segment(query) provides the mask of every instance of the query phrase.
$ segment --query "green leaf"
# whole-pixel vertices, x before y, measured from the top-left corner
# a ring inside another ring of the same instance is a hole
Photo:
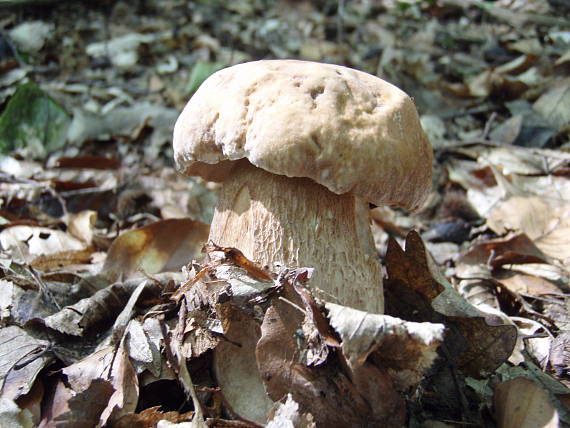
[[[220,63],[210,62],[203,62],[199,61],[193,66],[186,89],[186,93],[191,94],[195,92],[198,88],[210,75],[224,67],[224,65]]]
[[[10,99],[4,111],[0,117],[0,154],[6,154],[18,149],[24,149],[31,158],[43,158],[48,153],[62,147],[65,143],[67,129],[70,122],[70,118],[63,108],[33,83],[26,83],[19,86],[14,94]]]

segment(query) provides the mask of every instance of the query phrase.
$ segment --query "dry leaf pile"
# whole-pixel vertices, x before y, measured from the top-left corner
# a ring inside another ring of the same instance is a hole
[[[570,179],[570,8],[561,0],[507,1],[297,1],[287,0],[82,2],[13,0],[0,5],[0,419],[15,427],[90,426],[130,427],[179,426],[425,426],[541,427],[570,426],[568,378],[570,373]],[[172,165],[171,133],[178,112],[202,81],[220,67],[261,58],[296,58],[342,64],[384,77],[413,96],[435,151],[434,189],[428,203],[415,215],[384,207],[371,207],[372,231],[386,270],[386,314],[368,314],[312,297],[311,267],[261,267],[235,249],[206,245],[206,259],[202,252],[216,200],[216,185],[178,175]]]

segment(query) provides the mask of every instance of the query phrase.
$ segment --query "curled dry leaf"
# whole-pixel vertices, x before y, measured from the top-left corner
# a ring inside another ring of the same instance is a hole
[[[491,268],[496,269],[505,265],[533,263],[544,263],[547,258],[536,246],[528,236],[524,234],[516,234],[500,238],[482,241],[475,244],[464,254],[460,257],[459,264],[476,265],[478,264],[487,265]]]
[[[313,415],[317,426],[335,427],[358,426],[402,426],[405,416],[405,403],[396,391],[387,372],[368,363],[364,364],[352,372],[343,370],[341,361],[332,362],[322,367],[307,367],[301,360],[302,351],[296,338],[302,319],[302,314],[295,314],[296,309],[285,303],[269,307],[261,327],[262,336],[257,345],[256,353],[258,364],[268,395],[275,401],[283,399],[289,392],[303,410]]]
[[[500,383],[496,387],[494,401],[496,410],[497,422],[499,428],[557,428],[559,425],[559,416],[550,399],[547,391],[532,381],[521,377]]]
[[[98,416],[102,424],[113,421],[125,414],[135,410],[138,398],[138,378],[123,345],[116,348],[107,348],[93,354],[79,362],[67,367],[61,371],[67,378],[65,383],[71,390],[71,397],[83,393],[89,389],[94,382],[104,382],[109,384],[114,392],[107,399]],[[75,410],[81,413],[81,408]]]
[[[451,356],[462,370],[471,377],[479,377],[495,369],[508,359],[515,345],[517,332],[515,326],[503,324],[496,316],[479,311],[458,294],[438,270],[427,251],[419,235],[411,231],[407,238],[405,251],[394,241],[390,240],[386,258],[386,265],[389,279],[386,283],[387,313],[409,320],[444,323],[449,330],[445,340]]]
[[[192,290],[201,296],[198,301],[208,302],[209,308],[214,308],[223,328],[221,340],[215,339],[202,328],[194,329],[193,334],[195,340],[200,340],[209,347],[215,344],[213,367],[216,378],[232,411],[248,419],[262,423],[267,420],[267,414],[274,404],[267,396],[256,362],[255,355],[256,343],[261,335],[259,321],[255,319],[250,300],[274,286],[269,275],[245,257],[239,250],[232,248],[223,248],[211,243],[205,248],[211,260],[200,272]]]
[[[99,328],[106,329],[124,309],[132,294],[141,283],[141,279],[132,279],[125,282],[112,284],[98,291],[90,297],[82,299],[73,305],[65,307],[58,312],[45,318],[43,322],[46,326],[62,333],[74,336],[81,336],[92,332]],[[145,292],[157,296],[172,278],[170,274],[158,274],[153,281],[148,281]]]
[[[487,219],[488,226],[499,235],[503,234],[510,229],[527,235],[542,252],[550,257],[559,259],[570,266],[570,222],[570,203],[563,204],[554,202],[543,198],[518,196],[512,197],[495,208]]]
[[[369,355],[374,353],[376,360],[382,360],[382,367],[387,368],[395,382],[397,389],[403,391],[418,384],[424,377],[426,370],[430,367],[437,356],[436,349],[442,343],[445,329],[443,324],[409,322],[386,315],[372,314],[330,303],[326,303],[326,307],[331,325],[340,335],[343,353],[353,369],[365,363]]]
[[[156,222],[142,228],[127,232],[119,236],[113,243],[109,249],[103,271],[115,279],[120,276],[131,277],[142,272],[150,274],[168,270],[177,270],[185,264],[198,257],[203,243],[207,238],[210,227],[206,224],[188,219],[172,219]]]

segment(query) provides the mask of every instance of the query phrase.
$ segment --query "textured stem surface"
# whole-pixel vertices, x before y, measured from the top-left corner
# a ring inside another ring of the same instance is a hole
[[[236,247],[252,260],[263,266],[273,267],[276,262],[292,267],[315,267],[315,274],[309,284],[320,297],[328,301],[375,313],[383,313],[382,276],[369,226],[368,208],[366,203],[350,195],[337,195],[308,179],[274,175],[243,162],[236,167],[223,186],[210,231],[210,239],[218,245]]]

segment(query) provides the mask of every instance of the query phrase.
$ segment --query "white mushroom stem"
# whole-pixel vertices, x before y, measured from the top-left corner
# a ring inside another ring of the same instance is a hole
[[[383,313],[384,304],[381,272],[369,225],[368,205],[363,201],[350,195],[336,195],[317,183],[305,178],[290,178],[269,173],[246,162],[239,162],[223,185],[211,228],[209,239],[218,245],[239,248],[245,256],[263,266],[273,267],[276,261],[290,267],[315,267],[315,273],[310,285],[320,297],[328,301],[375,313]]]

